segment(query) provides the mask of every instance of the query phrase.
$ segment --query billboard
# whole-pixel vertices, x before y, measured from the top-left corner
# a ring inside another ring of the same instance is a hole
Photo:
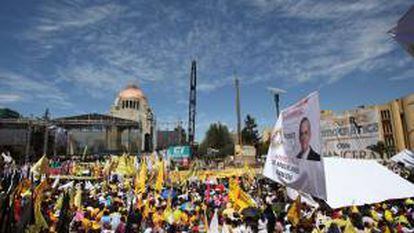
[[[167,154],[168,158],[175,160],[177,160],[188,159],[190,156],[190,147],[188,146],[176,146],[174,147],[169,147],[167,151]]]
[[[271,141],[263,173],[263,175],[277,182],[287,186],[326,200],[326,189],[324,169],[322,156],[320,155],[321,151],[320,128],[320,119],[319,96],[317,92],[315,92],[286,109],[282,111],[272,132]]]
[[[235,145],[235,155],[238,156],[256,156],[256,148],[254,146],[244,145],[243,146],[239,145]]]
[[[380,136],[379,131],[379,120],[378,111],[374,109],[355,109],[357,110],[348,111],[342,114],[334,114],[326,115],[321,117],[321,135],[323,143],[323,150],[322,154],[325,156],[337,156],[347,158],[362,158],[366,159],[371,158],[376,158],[378,155],[367,147],[377,144]]]

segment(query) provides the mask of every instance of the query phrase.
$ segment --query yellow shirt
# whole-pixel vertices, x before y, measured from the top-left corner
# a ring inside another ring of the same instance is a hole
[[[82,221],[82,225],[85,230],[85,232],[89,232],[88,231],[91,227],[92,225],[90,220],[86,218],[83,218]]]
[[[163,216],[163,214],[158,212],[155,212],[152,216],[153,221],[156,226],[161,226],[164,219]]]

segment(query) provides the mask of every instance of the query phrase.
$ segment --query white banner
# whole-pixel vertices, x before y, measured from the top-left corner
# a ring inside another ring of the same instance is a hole
[[[272,133],[272,137],[263,173],[263,175],[277,182],[293,188],[316,197],[326,200],[326,188],[323,161],[320,154],[321,150],[320,135],[320,119],[319,96],[316,91],[307,97],[286,109],[282,111]]]
[[[374,109],[355,109],[357,110],[349,111],[340,115],[336,115],[332,114],[328,115],[323,115],[321,118],[321,135],[323,143],[323,150],[322,154],[325,156],[337,156],[345,158],[361,158],[366,159],[379,157],[377,154],[368,148],[373,145],[376,145],[379,140],[379,121],[378,112]]]

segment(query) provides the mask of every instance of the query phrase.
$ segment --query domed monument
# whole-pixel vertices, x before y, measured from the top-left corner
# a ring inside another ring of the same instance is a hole
[[[155,118],[151,109],[148,103],[148,101],[142,90],[136,85],[128,85],[126,88],[119,92],[118,96],[117,96],[113,105],[110,110],[110,115],[121,118],[130,120],[137,121],[140,127],[141,131],[141,138],[140,142],[142,151],[149,151],[153,149],[154,139]]]

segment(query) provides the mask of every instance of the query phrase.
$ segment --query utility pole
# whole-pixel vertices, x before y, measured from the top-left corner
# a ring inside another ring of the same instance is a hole
[[[194,149],[195,126],[196,105],[196,86],[197,82],[196,71],[196,62],[194,59],[191,66],[190,85],[189,108],[189,112],[188,131],[188,143],[191,148]]]
[[[236,97],[236,105],[237,123],[237,145],[242,145],[241,124],[241,120],[240,105],[240,96],[239,85],[239,81],[237,77],[235,79]]]

